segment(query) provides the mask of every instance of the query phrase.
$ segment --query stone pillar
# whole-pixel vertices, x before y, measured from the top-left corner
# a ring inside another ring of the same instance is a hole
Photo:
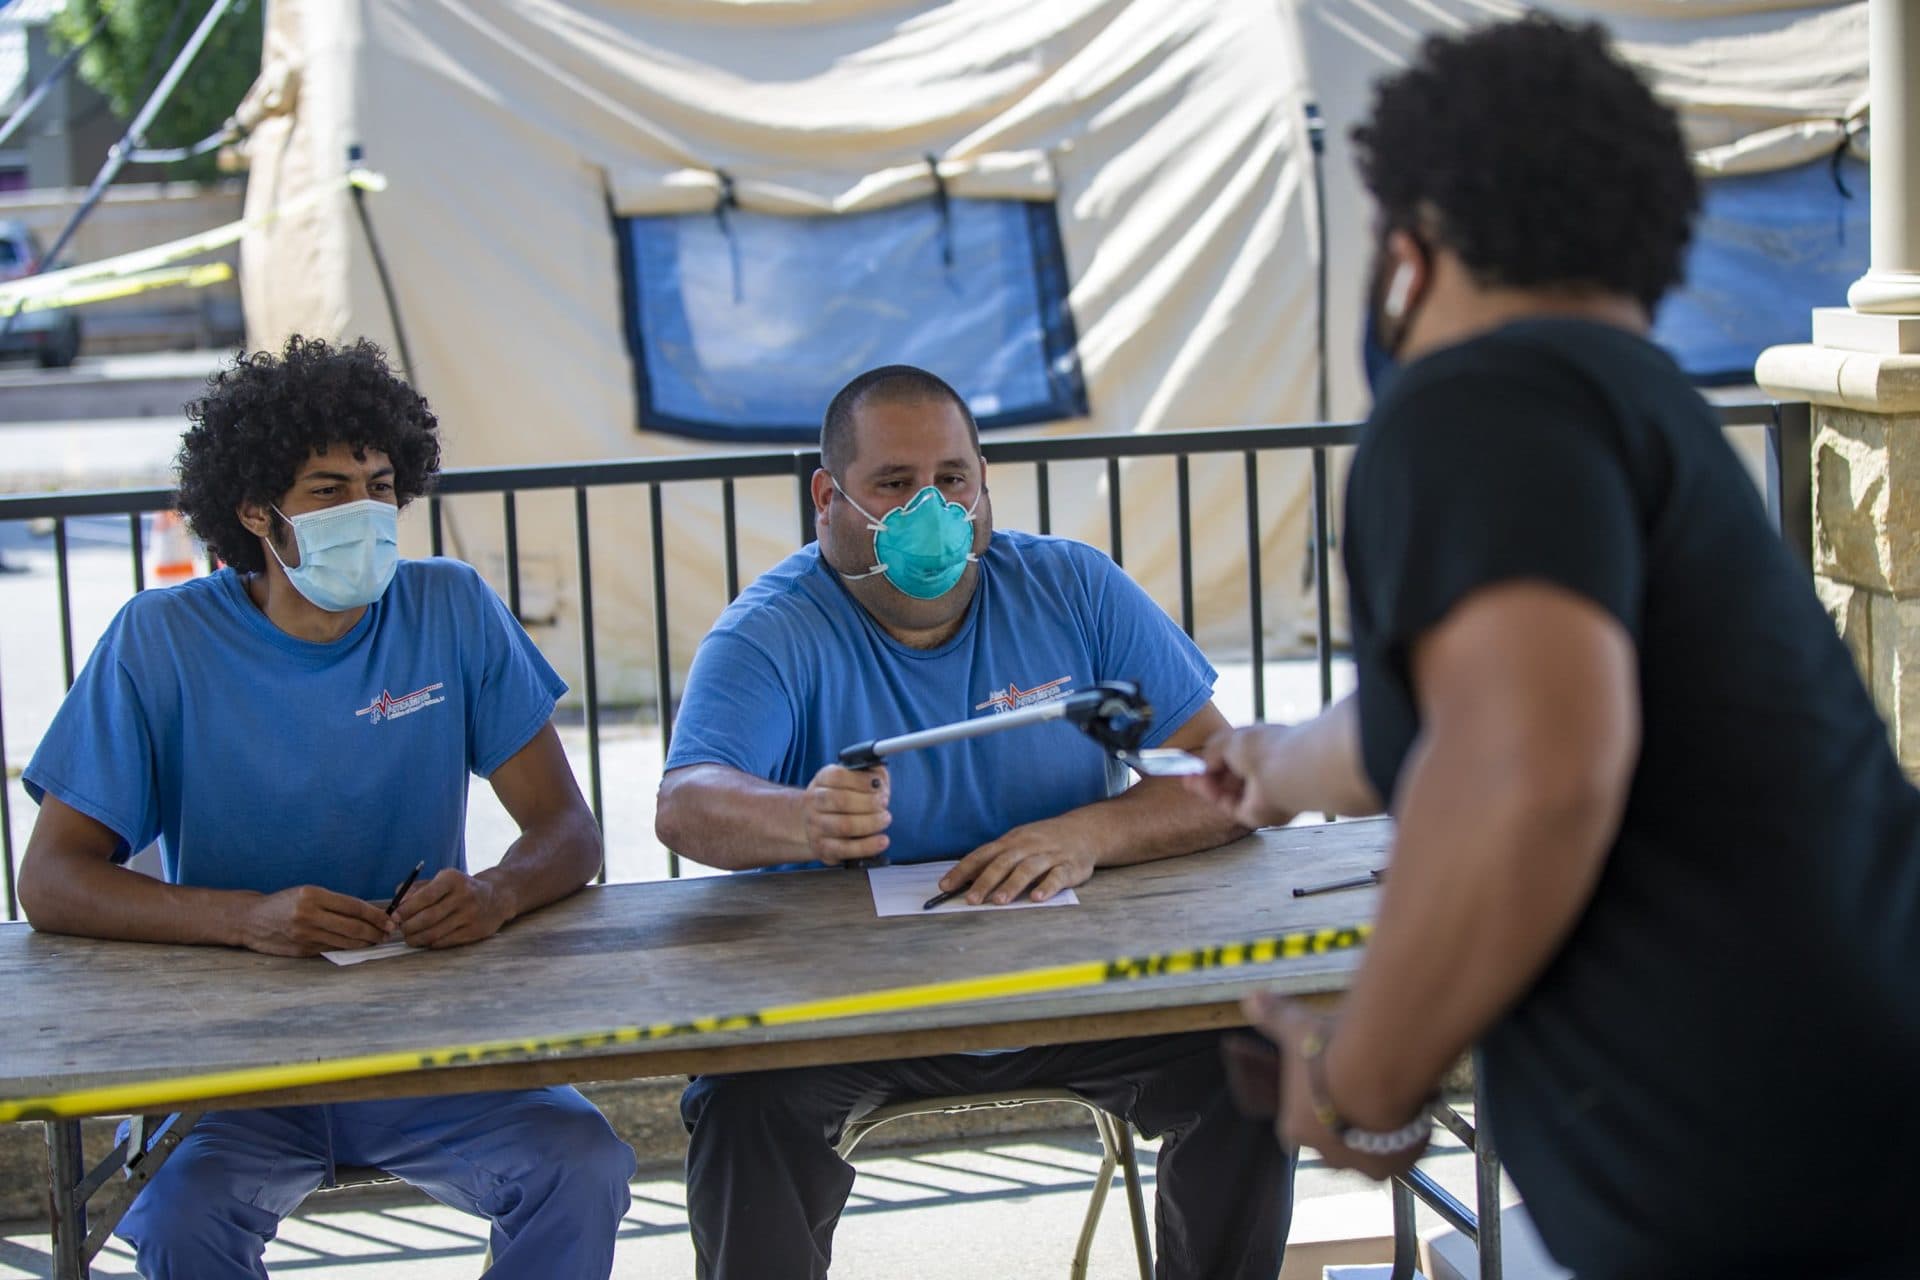
[[[1812,402],[1813,565],[1816,589],[1848,645],[1889,728],[1903,768],[1920,781],[1920,355],[1853,352],[1810,344],[1773,348],[1761,355],[1755,378],[1771,396]],[[1920,340],[1920,317],[1910,317],[1914,337]]]
[[[1783,400],[1806,400],[1813,405],[1812,459],[1814,584],[1866,678],[1908,775],[1920,780],[1920,0],[1871,0],[1870,23],[1872,234],[1870,270],[1848,290],[1849,307],[1815,309],[1811,344],[1770,348],[1758,360],[1755,379],[1767,393]]]

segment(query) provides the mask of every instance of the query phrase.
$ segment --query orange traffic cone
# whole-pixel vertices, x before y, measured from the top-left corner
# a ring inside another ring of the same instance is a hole
[[[168,510],[156,514],[153,527],[152,544],[154,560],[152,573],[155,580],[163,586],[178,583],[194,577],[198,568],[194,540],[178,511]]]

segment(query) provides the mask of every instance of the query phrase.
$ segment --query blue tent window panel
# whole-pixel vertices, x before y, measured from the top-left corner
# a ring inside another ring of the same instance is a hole
[[[1683,285],[1661,304],[1653,335],[1694,382],[1705,385],[1750,384],[1758,354],[1769,346],[1806,341],[1813,307],[1844,305],[1848,286],[1866,271],[1869,258],[1869,174],[1867,165],[1849,158],[1836,164],[1824,161],[1771,173],[1706,180]]]
[[[629,339],[643,430],[743,442],[812,442],[829,399],[851,377],[876,366],[900,362],[927,368],[957,387],[984,429],[1051,421],[1088,414],[1058,221],[1052,202],[928,199],[846,216],[789,217],[729,209],[699,214],[627,217],[619,220]]]

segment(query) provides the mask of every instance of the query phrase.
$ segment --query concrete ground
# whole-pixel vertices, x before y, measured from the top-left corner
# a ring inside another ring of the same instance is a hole
[[[1056,1280],[1067,1271],[1099,1159],[1098,1143],[1088,1130],[922,1148],[895,1148],[857,1157],[861,1175],[836,1238],[834,1280],[978,1280]],[[265,1256],[272,1275],[306,1280],[467,1280],[479,1274],[484,1234],[483,1223],[401,1189],[316,1197],[287,1222]],[[1296,1181],[1296,1206],[1285,1280],[1318,1280],[1327,1263],[1385,1261],[1390,1257],[1390,1212],[1386,1190],[1358,1175],[1331,1170],[1304,1160]],[[677,1168],[643,1169],[633,1184],[633,1203],[619,1232],[614,1276],[633,1280],[692,1277],[693,1255],[685,1219],[684,1184]],[[1101,1220],[1089,1272],[1094,1277],[1133,1277],[1136,1273],[1123,1188],[1116,1177]],[[0,1225],[0,1280],[48,1276],[47,1237],[35,1225]],[[1430,1173],[1464,1202],[1472,1204],[1472,1163],[1451,1139],[1424,1163]],[[130,1252],[116,1239],[97,1261],[95,1277],[133,1277]],[[1153,1148],[1142,1145],[1141,1165],[1151,1212]],[[1422,1212],[1422,1231],[1445,1230],[1437,1220]]]

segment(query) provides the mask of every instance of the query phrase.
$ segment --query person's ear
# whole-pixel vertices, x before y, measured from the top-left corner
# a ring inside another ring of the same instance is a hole
[[[237,517],[244,528],[256,537],[267,538],[272,527],[272,512],[267,505],[250,501],[241,503],[235,509]]]
[[[824,522],[834,494],[834,485],[832,475],[822,466],[815,470],[810,481],[810,490],[815,509],[816,522]]]

